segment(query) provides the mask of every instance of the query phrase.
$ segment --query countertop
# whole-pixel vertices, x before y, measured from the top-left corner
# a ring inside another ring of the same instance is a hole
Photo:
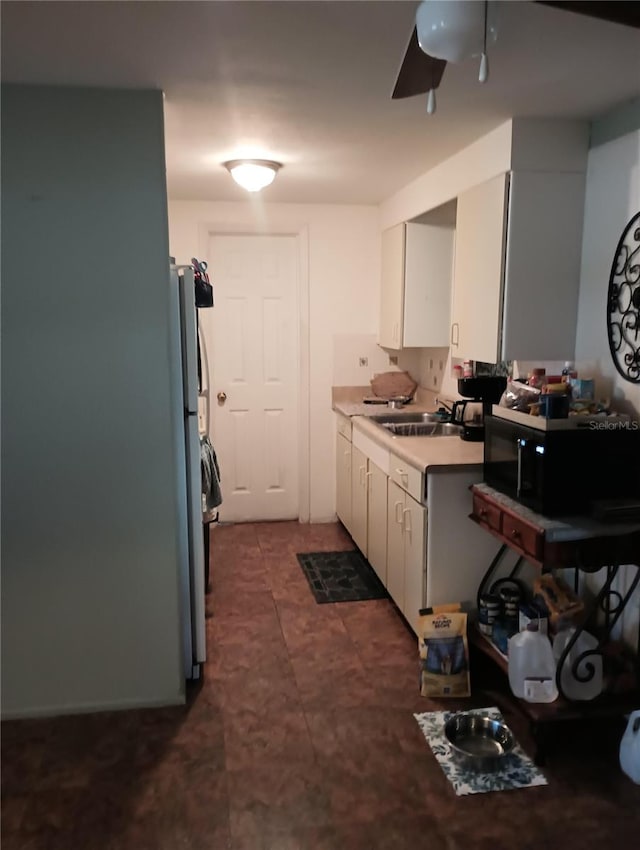
[[[336,412],[353,419],[353,425],[377,443],[392,452],[410,465],[427,473],[450,471],[457,468],[479,466],[483,464],[483,443],[464,441],[457,436],[449,437],[402,437],[393,435],[373,422],[368,421],[368,417],[388,413],[410,413],[431,412],[435,409],[433,404],[411,404],[400,410],[393,410],[384,405],[373,405],[347,401],[334,401],[333,408]]]

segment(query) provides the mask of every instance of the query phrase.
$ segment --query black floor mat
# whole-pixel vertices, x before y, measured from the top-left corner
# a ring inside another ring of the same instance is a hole
[[[369,564],[357,550],[332,552],[298,553],[297,558],[308,581],[317,603],[331,603],[387,598],[386,590]]]

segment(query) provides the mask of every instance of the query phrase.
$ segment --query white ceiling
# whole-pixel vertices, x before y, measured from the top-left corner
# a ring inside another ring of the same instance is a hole
[[[438,113],[427,117],[423,97],[392,102],[390,95],[413,25],[416,2],[342,2],[275,2],[271,0],[215,2],[2,2],[2,78],[6,82],[161,88],[165,93],[169,197],[185,199],[238,200],[247,197],[219,164],[225,160],[251,154],[281,161],[285,166],[263,198],[274,202],[376,203],[511,116],[524,115],[594,118],[620,102],[640,95],[640,31],[527,2],[500,2],[498,42],[490,53],[491,75],[487,86],[477,85],[477,60],[447,66],[438,94]]]

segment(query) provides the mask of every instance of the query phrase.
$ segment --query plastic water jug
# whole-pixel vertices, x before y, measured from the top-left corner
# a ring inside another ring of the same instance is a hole
[[[635,783],[640,784],[640,709],[631,713],[626,730],[621,741],[619,754],[621,768]]]
[[[527,625],[527,629],[510,638],[508,644],[508,674],[510,687],[515,696],[530,702],[553,702],[558,695],[555,679],[556,666],[551,645],[548,637],[538,631],[537,623],[533,622]]]
[[[578,677],[588,675],[587,665],[591,664],[594,669],[594,675],[587,681],[582,681],[573,674],[572,667],[582,653],[597,649],[598,645],[597,639],[587,632],[582,632],[571,649],[561,671],[561,685],[565,696],[572,700],[591,700],[601,694],[603,686],[603,673],[602,656],[598,654],[588,656],[579,663],[577,670]],[[553,643],[553,653],[557,666],[562,653],[575,632],[575,628],[570,628],[557,633]]]

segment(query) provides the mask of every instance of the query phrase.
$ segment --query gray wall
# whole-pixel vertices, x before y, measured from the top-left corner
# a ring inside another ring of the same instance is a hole
[[[7,85],[2,92],[2,707],[5,717],[175,702],[183,700],[178,602],[176,429],[171,417],[175,391],[169,379],[169,282],[162,94],[155,91],[120,91]]]

